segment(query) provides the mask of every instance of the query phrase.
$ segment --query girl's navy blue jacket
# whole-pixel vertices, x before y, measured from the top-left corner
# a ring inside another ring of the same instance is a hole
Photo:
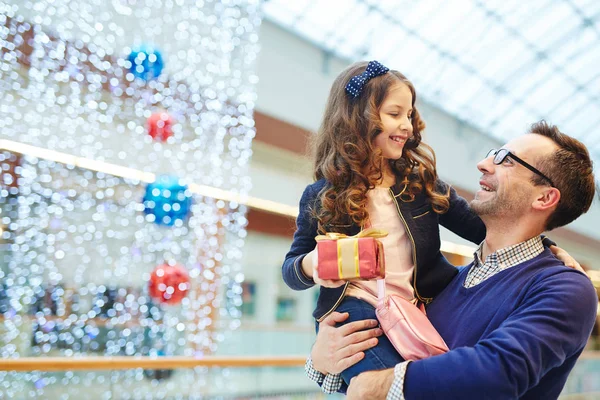
[[[433,211],[430,201],[424,191],[409,200],[403,194],[407,189],[406,184],[398,183],[390,189],[397,208],[399,217],[403,222],[413,247],[413,259],[414,265],[413,286],[417,297],[427,304],[446,287],[457,273],[457,269],[445,259],[440,250],[439,224],[460,236],[478,245],[484,240],[486,231],[483,222],[470,208],[466,200],[456,194],[454,189],[439,180],[436,185],[436,191],[440,193],[450,193],[450,207],[446,213],[438,214]],[[314,281],[303,273],[301,266],[304,256],[316,247],[317,223],[312,210],[318,209],[320,203],[318,195],[327,183],[324,178],[307,186],[301,198],[297,220],[297,227],[290,250],[286,256],[282,268],[283,279],[289,287],[295,290],[305,290],[315,285]],[[321,287],[313,317],[320,321],[333,311],[342,300],[348,284],[337,288]],[[360,231],[360,227],[352,222],[346,225],[326,226],[326,231],[354,235]]]

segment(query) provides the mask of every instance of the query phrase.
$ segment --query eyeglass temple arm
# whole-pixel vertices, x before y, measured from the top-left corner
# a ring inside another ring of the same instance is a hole
[[[553,187],[554,185],[551,179],[549,178],[544,174],[543,173],[532,166],[512,153],[509,153],[509,156],[513,158],[521,164],[532,172],[537,174],[546,179]]]

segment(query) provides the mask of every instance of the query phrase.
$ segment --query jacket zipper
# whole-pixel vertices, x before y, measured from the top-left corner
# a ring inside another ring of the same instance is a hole
[[[412,246],[413,250],[412,255],[414,267],[413,278],[413,286],[415,293],[416,297],[425,304],[429,304],[432,300],[432,298],[421,297],[418,292],[417,287],[417,268],[416,251],[416,247],[412,233],[411,233],[404,217],[400,209],[399,205],[393,192],[391,188],[389,190],[393,200],[395,204],[399,215],[404,225],[410,239]]]

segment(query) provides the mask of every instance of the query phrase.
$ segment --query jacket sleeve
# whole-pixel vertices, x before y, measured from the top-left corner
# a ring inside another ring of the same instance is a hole
[[[456,193],[454,188],[440,180],[437,180],[436,189],[439,193],[447,193],[449,189],[449,196],[450,206],[447,212],[439,215],[440,224],[459,236],[469,241],[478,245],[485,239],[486,229],[484,224],[480,217],[472,211],[467,201]]]
[[[411,362],[408,366],[404,383],[404,394],[406,399],[457,399],[467,397],[477,399],[513,399],[520,398],[539,383],[542,378],[553,369],[579,356],[589,338],[596,316],[598,300],[595,291],[587,277],[575,272],[566,272],[556,274],[531,287],[522,303],[499,328],[491,332],[472,347],[460,347],[438,356]]]
[[[316,244],[315,238],[317,234],[317,224],[311,213],[311,207],[314,203],[317,195],[314,191],[311,184],[305,190],[301,198],[299,208],[299,214],[296,221],[296,229],[291,247],[285,258],[282,267],[282,273],[284,282],[293,290],[305,290],[315,285],[314,281],[303,273],[301,266],[304,256],[315,248]]]

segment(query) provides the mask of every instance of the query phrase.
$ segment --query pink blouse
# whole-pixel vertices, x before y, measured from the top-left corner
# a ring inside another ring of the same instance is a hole
[[[408,300],[414,299],[414,290],[412,284],[414,268],[412,254],[412,245],[392,197],[392,192],[387,188],[377,187],[367,192],[368,201],[367,206],[370,222],[365,228],[371,227],[388,231],[388,236],[379,239],[383,244],[385,260],[386,276],[386,294],[396,294]],[[376,307],[377,301],[377,281],[350,281],[345,295],[361,299]]]

